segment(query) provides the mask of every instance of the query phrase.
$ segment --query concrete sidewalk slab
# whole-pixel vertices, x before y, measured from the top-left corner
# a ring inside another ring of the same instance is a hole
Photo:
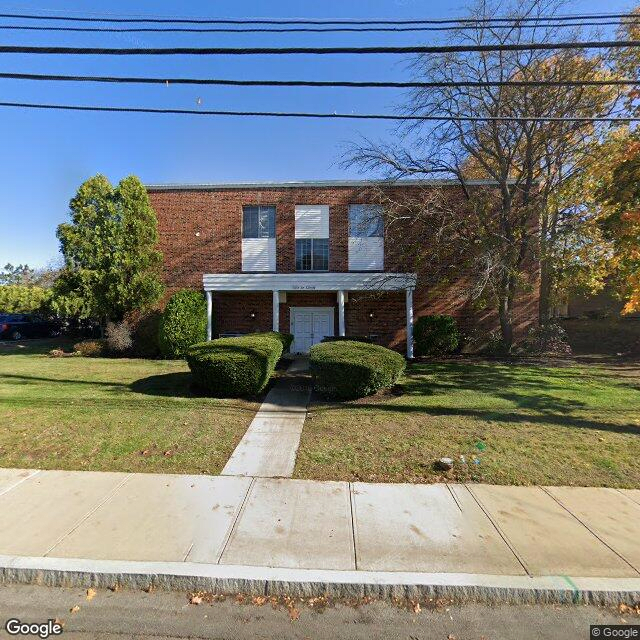
[[[640,506],[628,497],[613,489],[603,488],[561,487],[548,487],[547,491],[597,536],[610,547],[619,554],[638,571],[640,571],[640,541],[638,537],[638,523],[640,523]]]
[[[635,502],[635,503],[640,504],[640,490],[636,490],[620,489],[618,491]]]
[[[533,575],[565,575],[627,577],[638,577],[637,573],[539,487],[498,486],[494,485],[475,485],[468,488],[477,498],[515,550]]]
[[[293,378],[284,378],[276,382],[275,386],[270,390],[258,411],[258,415],[279,414],[306,414],[311,391],[311,387],[309,382],[303,379]]]
[[[309,382],[303,377],[286,376],[278,380],[268,394],[245,434],[222,470],[222,475],[228,476],[277,477],[291,477],[295,467],[295,460],[306,415],[311,389]],[[288,371],[298,365],[298,361],[294,360]]]
[[[221,472],[223,476],[235,476],[268,478],[281,477],[291,477],[294,471],[296,455],[300,440],[302,425],[295,431],[278,429],[273,424],[273,430],[268,432],[260,431],[255,432],[250,428],[236,448]]]
[[[53,471],[42,471],[27,479],[0,496],[0,512],[2,516],[2,525],[0,529],[0,548],[4,554],[12,554],[30,556],[44,556],[62,538],[111,495],[129,478],[129,474],[117,473]]]
[[[319,482],[300,480],[256,479],[221,559],[221,564],[256,565],[271,567],[322,569],[355,569],[353,538],[348,484],[343,482]]]
[[[35,470],[23,469],[0,469],[0,495],[8,491],[27,479],[39,472]]]
[[[445,485],[373,484],[355,483],[352,489],[357,562],[359,570],[414,571],[434,572],[451,571],[462,573],[501,573],[513,575],[525,574],[523,567],[466,489],[461,486],[451,487],[455,494]]]
[[[49,555],[66,558],[90,558],[104,560],[170,561],[217,562],[249,488],[250,479],[203,476],[137,474],[79,526],[50,551]]]

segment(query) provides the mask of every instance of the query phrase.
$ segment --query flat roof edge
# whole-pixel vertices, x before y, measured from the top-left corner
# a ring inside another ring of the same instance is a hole
[[[278,182],[222,183],[166,184],[145,184],[146,189],[150,191],[192,191],[238,189],[266,189],[299,188],[348,187],[387,186],[454,186],[459,184],[458,179],[404,179],[402,180],[345,180]],[[472,186],[493,186],[498,184],[494,181],[488,180],[469,180],[466,184]]]

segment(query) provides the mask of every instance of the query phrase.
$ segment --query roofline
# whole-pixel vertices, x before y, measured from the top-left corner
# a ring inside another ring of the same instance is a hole
[[[148,191],[199,191],[235,189],[267,189],[300,188],[347,187],[390,186],[456,186],[461,184],[458,179],[418,179],[384,180],[337,180],[315,181],[273,182],[231,183],[161,184],[150,184],[144,185]],[[470,186],[497,186],[498,182],[491,180],[470,180],[465,183]]]

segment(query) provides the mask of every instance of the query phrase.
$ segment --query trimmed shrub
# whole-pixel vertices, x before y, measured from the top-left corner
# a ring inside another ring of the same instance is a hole
[[[75,344],[74,347],[74,352],[75,352],[82,356],[89,357],[102,357],[107,355],[108,350],[107,339],[95,339],[93,340],[85,340]]]
[[[128,352],[131,348],[133,344],[130,327],[126,321],[123,321],[118,323],[108,322],[106,328],[106,338],[108,350],[115,355],[122,355]]]
[[[282,344],[283,349],[283,353],[288,353],[293,342],[294,338],[293,334],[288,333],[278,332],[270,331],[272,332],[262,332],[250,334],[248,335],[255,336],[259,336],[272,337],[279,340]]]
[[[186,359],[197,386],[213,397],[234,397],[255,395],[262,391],[267,384],[283,351],[283,339],[270,335],[250,334],[242,337],[222,338],[193,345],[187,350]]]
[[[405,369],[406,363],[404,357],[398,353],[381,346],[352,341],[341,341],[316,344],[310,351],[310,368],[315,377],[316,388],[324,395],[340,399],[352,399],[374,394],[379,390],[394,385]]]
[[[422,316],[416,321],[414,329],[414,338],[415,352],[417,356],[438,356],[451,353],[456,350],[460,342],[460,334],[455,319],[447,315],[429,315]]]
[[[185,289],[173,294],[166,305],[160,321],[159,334],[159,344],[162,355],[167,358],[181,358],[185,356],[190,346],[206,340],[207,323],[205,299],[201,292]]]
[[[321,342],[325,343],[328,342],[334,342],[351,341],[365,343],[369,344],[373,344],[373,339],[367,336],[361,335],[357,335],[353,336],[327,336],[323,338]]]

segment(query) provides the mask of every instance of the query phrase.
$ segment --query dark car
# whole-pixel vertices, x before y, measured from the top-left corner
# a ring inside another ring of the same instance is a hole
[[[36,315],[28,314],[0,314],[0,339],[6,339],[19,340],[24,338],[47,337],[53,337],[61,334],[61,323],[57,321],[44,319]]]

